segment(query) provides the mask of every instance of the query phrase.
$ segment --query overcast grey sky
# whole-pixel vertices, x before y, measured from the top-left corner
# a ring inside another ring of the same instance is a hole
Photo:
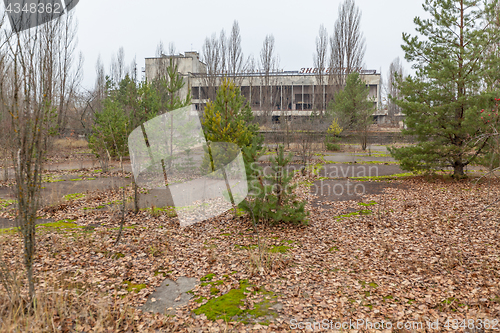
[[[93,86],[95,78],[95,64],[100,54],[108,72],[111,58],[122,45],[125,51],[125,61],[128,65],[135,56],[137,60],[139,69],[144,66],[144,58],[155,56],[155,50],[161,39],[167,48],[170,42],[174,42],[177,52],[181,52],[193,50],[201,53],[204,40],[213,33],[225,29],[227,35],[230,31],[234,20],[238,20],[242,39],[242,46],[245,58],[252,54],[257,60],[266,34],[273,34],[275,38],[275,49],[280,58],[280,67],[285,70],[298,70],[303,67],[313,67],[313,54],[315,50],[315,41],[320,25],[324,24],[331,35],[341,1],[299,0],[280,1],[272,0],[236,1],[232,0],[207,0],[173,1],[147,0],[138,1],[126,0],[83,0],[74,10],[79,23],[78,34],[79,42],[78,47],[85,57],[83,85],[88,88]],[[404,61],[404,54],[401,49],[402,39],[402,32],[416,33],[413,18],[417,16],[426,16],[421,4],[423,0],[386,0],[382,1],[364,0],[356,0],[356,5],[362,10],[361,27],[365,37],[367,46],[365,58],[366,68],[380,70],[385,78],[389,65],[394,58],[399,56],[405,65],[406,70],[410,71],[410,65]]]

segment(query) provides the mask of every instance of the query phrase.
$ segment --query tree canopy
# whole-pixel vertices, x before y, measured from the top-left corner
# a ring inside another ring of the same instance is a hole
[[[205,133],[207,141],[216,142],[225,142],[236,143],[239,147],[243,147],[251,145],[254,136],[256,136],[258,129],[258,125],[252,123],[254,117],[251,109],[249,105],[241,94],[240,90],[231,79],[224,79],[218,90],[215,100],[207,103],[202,123]]]

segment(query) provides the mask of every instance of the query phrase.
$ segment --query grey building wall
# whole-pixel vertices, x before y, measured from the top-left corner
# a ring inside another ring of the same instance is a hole
[[[268,80],[272,88],[267,87],[271,92],[266,94],[265,78],[263,73],[239,73],[231,78],[241,87],[242,94],[247,98],[255,114],[259,115],[267,110],[274,115],[309,115],[313,110],[324,111],[331,96],[331,87],[317,85],[316,75],[312,73],[286,72],[269,73]],[[206,65],[200,61],[198,52],[185,52],[184,55],[165,56],[153,58],[146,58],[145,76],[147,80],[151,80],[161,74],[161,68],[167,67],[171,58],[177,63],[179,73],[183,76],[185,83],[180,97],[184,97],[191,91],[193,110],[202,110],[208,101],[208,95],[206,71]],[[380,96],[381,97],[380,74],[375,71],[361,71],[361,78],[369,87],[369,97],[374,100],[375,114],[382,115]],[[225,76],[221,74],[215,78],[215,86],[219,86]],[[268,95],[267,104],[264,98]]]

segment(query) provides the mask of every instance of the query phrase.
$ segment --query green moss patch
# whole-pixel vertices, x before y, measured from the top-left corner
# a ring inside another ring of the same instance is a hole
[[[10,228],[0,229],[0,235],[11,235],[17,233],[19,229],[14,227]]]
[[[200,277],[200,281],[211,281],[215,275],[216,274],[210,273],[205,276],[201,278]]]
[[[222,280],[216,280],[218,281],[202,282],[201,285],[203,287],[209,285],[214,286],[218,286],[224,284],[224,281]]]
[[[127,285],[127,288],[126,288],[128,292],[133,292],[137,293],[141,290],[147,287],[147,285],[145,284],[133,284],[132,282],[128,281],[123,281],[123,283]]]
[[[81,193],[75,193],[73,194],[69,194],[64,196],[63,198],[68,201],[74,200],[85,197],[85,194]]]
[[[377,288],[378,286],[379,285],[374,282],[368,282],[362,281],[358,281],[362,286],[362,288],[365,288],[367,286],[374,288]]]
[[[358,281],[362,288],[365,288],[366,286],[374,288],[377,288],[378,286],[379,285],[374,282]],[[370,296],[369,294],[367,297]]]
[[[134,225],[132,226],[124,226],[123,229],[135,229],[136,226]],[[118,230],[121,228],[119,227],[115,227],[111,228],[111,230]]]
[[[236,207],[236,216],[243,216],[246,214],[246,210],[245,212],[244,210],[239,208],[240,207]]]
[[[98,205],[100,206],[92,207],[84,207],[81,209],[86,210],[101,209],[102,209],[106,207],[103,205]]]
[[[232,289],[225,294],[211,299],[205,304],[194,310],[195,315],[205,314],[207,318],[213,321],[220,319],[227,321],[239,321],[247,324],[251,322],[259,322],[262,324],[269,324],[269,319],[277,317],[277,312],[271,308],[275,303],[276,297],[273,292],[266,291],[264,288],[256,289],[254,285],[249,284],[247,280],[241,280],[239,289]],[[248,293],[255,295],[263,296],[264,298],[261,302],[255,303],[253,309],[242,309],[244,305],[243,301]],[[200,298],[195,301],[200,303],[204,300]]]
[[[292,247],[288,246],[280,245],[282,246],[272,246],[269,250],[270,253],[285,253]]]
[[[154,276],[160,275],[161,273],[165,278],[169,273],[170,275],[173,271],[172,270],[168,271],[164,271],[166,270],[162,267],[160,267],[154,271]]]
[[[391,157],[391,155],[390,154],[382,153],[356,153],[358,154],[354,154],[354,156],[363,157]]]
[[[74,220],[68,219],[63,219],[65,220],[61,220],[54,222],[45,223],[37,225],[39,227],[58,228],[84,228],[84,226],[79,226],[78,224],[74,223]]]
[[[18,202],[15,200],[4,199],[0,199],[0,206],[1,208],[5,208],[10,206]]]
[[[205,300],[207,300],[207,298],[202,296],[202,297],[197,298],[199,299],[195,299],[195,302],[200,303],[201,303]]]
[[[140,210],[143,210],[149,212],[151,215],[156,217],[164,213],[169,217],[176,217],[177,215],[175,208],[170,206],[158,207],[152,206],[154,207],[148,208],[144,208]]]
[[[42,177],[42,182],[45,183],[60,182],[65,180],[63,179],[57,178],[53,178],[55,177],[50,175],[45,175],[43,176]]]
[[[451,304],[456,301],[456,299],[452,297],[447,299],[446,299],[442,301],[442,303],[447,304]]]
[[[239,250],[245,249],[248,250],[254,249],[258,247],[258,245],[257,244],[247,245],[243,245],[235,244],[234,247]]]
[[[112,259],[119,259],[124,257],[126,256],[122,253],[118,252],[117,253],[113,253],[111,256]]]
[[[366,181],[375,180],[373,181],[388,180],[395,179],[403,177],[409,177],[414,176],[417,174],[410,172],[406,173],[403,173],[391,175],[383,176],[362,177],[352,177],[349,179],[353,180],[362,181]]]
[[[341,215],[334,217],[337,219],[339,219],[351,217],[363,215],[368,215],[372,214],[372,211],[367,209],[366,210],[362,210]]]
[[[378,203],[374,201],[370,201],[369,203],[358,202],[358,205],[363,206],[372,206],[377,204]]]
[[[357,163],[360,164],[368,164],[385,165],[399,165],[399,162],[393,161],[359,161],[358,159]],[[351,164],[350,162],[349,164]]]

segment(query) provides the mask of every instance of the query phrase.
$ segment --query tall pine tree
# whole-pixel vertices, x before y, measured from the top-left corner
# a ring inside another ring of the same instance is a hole
[[[416,136],[418,144],[397,149],[390,149],[393,156],[400,161],[402,168],[408,170],[430,170],[448,167],[453,168],[455,177],[464,177],[464,168],[483,152],[487,139],[478,139],[486,130],[487,123],[482,119],[480,109],[492,109],[497,88],[496,83],[500,80],[499,59],[496,53],[491,51],[491,46],[500,43],[500,31],[493,21],[498,0],[481,2],[476,0],[425,0],[423,7],[431,16],[427,19],[415,18],[416,29],[420,37],[403,33],[405,60],[414,63],[415,77],[398,78],[398,86],[401,92],[400,100],[394,100],[406,116],[407,129],[402,133]]]

